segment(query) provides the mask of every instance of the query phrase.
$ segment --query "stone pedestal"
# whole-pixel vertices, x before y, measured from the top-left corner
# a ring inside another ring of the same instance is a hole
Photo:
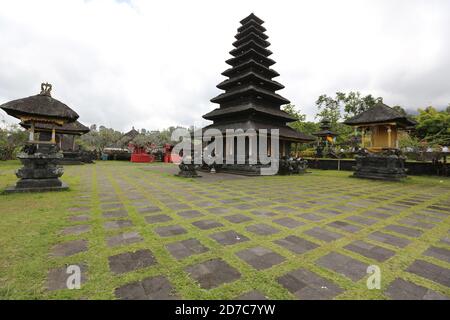
[[[19,192],[33,192],[54,191],[65,190],[69,187],[59,179],[63,174],[63,167],[58,164],[63,155],[56,150],[56,145],[52,144],[27,144],[18,156],[18,157],[23,165],[24,166],[16,171],[16,175],[19,179],[15,186],[7,188],[5,191],[6,193]]]
[[[178,174],[176,174],[176,176],[188,178],[193,178],[202,177],[198,175],[195,166],[195,164],[188,164],[180,163],[179,166],[180,170]]]
[[[363,178],[398,181],[406,177],[405,162],[405,158],[394,151],[389,151],[381,154],[371,153],[363,154],[356,156],[356,164],[355,171],[353,175],[354,177]]]

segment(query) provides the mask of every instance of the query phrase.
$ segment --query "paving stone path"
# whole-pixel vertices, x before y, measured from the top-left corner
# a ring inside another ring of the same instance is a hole
[[[284,177],[246,177],[218,174],[194,180],[175,178],[176,166],[157,164],[148,165],[100,164],[68,168],[67,174],[79,174],[82,178],[72,205],[49,247],[48,259],[52,261],[44,287],[51,293],[67,290],[68,266],[80,266],[82,288],[95,288],[111,299],[236,299],[240,300],[297,299],[450,299],[450,190],[434,185],[407,185],[352,179],[346,175],[318,174]],[[382,273],[381,290],[367,290],[366,283],[369,265],[377,265]]]

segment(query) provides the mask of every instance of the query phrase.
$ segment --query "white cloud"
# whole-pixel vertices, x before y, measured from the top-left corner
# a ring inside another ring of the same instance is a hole
[[[302,109],[312,120],[316,111],[314,102],[321,93],[333,94],[337,91],[359,90],[363,93],[383,96],[386,103],[393,105],[399,104],[411,109],[431,104],[442,107],[450,103],[450,62],[450,3],[446,1],[276,1],[182,1],[161,1],[55,0],[27,1],[18,0],[1,2],[0,21],[0,102],[38,93],[40,81],[48,81],[54,84],[54,96],[71,106],[81,115],[80,120],[87,124],[97,123],[127,131],[132,126],[153,129],[176,125],[204,125],[201,115],[217,107],[208,100],[221,92],[214,86],[223,80],[220,73],[228,67],[225,63],[241,19],[253,11],[265,21],[276,69],[281,75],[277,80],[287,86],[280,93]]]

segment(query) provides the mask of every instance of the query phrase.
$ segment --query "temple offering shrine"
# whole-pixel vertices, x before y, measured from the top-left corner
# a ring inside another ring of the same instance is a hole
[[[236,41],[232,44],[235,48],[229,52],[233,57],[226,61],[231,67],[222,73],[227,79],[216,86],[225,92],[210,100],[221,106],[204,115],[204,119],[210,120],[214,123],[202,129],[205,131],[211,128],[218,129],[224,135],[223,148],[224,164],[220,166],[220,170],[235,173],[253,175],[260,175],[261,164],[258,157],[257,164],[249,164],[248,157],[253,153],[258,155],[258,150],[253,150],[248,137],[245,138],[245,154],[243,164],[237,164],[237,134],[234,138],[234,144],[227,143],[225,135],[227,129],[241,129],[245,131],[252,129],[256,131],[259,140],[261,129],[267,129],[270,137],[270,129],[279,129],[279,143],[280,157],[289,156],[292,144],[314,141],[314,137],[299,132],[289,127],[287,123],[298,120],[279,108],[283,105],[291,102],[275,92],[285,87],[281,84],[271,79],[280,75],[270,67],[276,62],[268,57],[273,53],[266,47],[269,47],[268,37],[265,33],[266,29],[261,25],[265,22],[252,13],[247,17],[240,21],[241,25],[237,30]],[[234,164],[226,164],[225,159],[227,154],[234,156]],[[270,156],[270,142],[263,152]]]
[[[166,163],[180,163],[181,161],[181,156],[177,155],[176,154],[172,155],[172,151],[174,147],[174,145],[170,144],[164,144],[163,149],[163,162]]]
[[[147,153],[147,148],[144,146],[138,146],[131,143],[130,143],[129,147],[132,151],[131,160],[130,159],[131,162],[140,163],[145,163],[154,162],[156,158],[152,155]]]
[[[329,120],[325,118],[321,120],[320,127],[320,131],[312,134],[317,137],[318,137],[317,141],[316,156],[320,158],[321,157],[323,157],[323,150],[325,149],[329,149],[328,147],[333,144],[335,138],[339,134],[331,130],[331,125],[330,120]],[[330,152],[330,149],[326,151]]]
[[[356,158],[356,166],[354,176],[363,178],[367,178],[389,180],[398,180],[406,177],[406,171],[404,167],[405,158],[400,153],[398,146],[398,142],[399,136],[414,126],[415,122],[386,105],[381,102],[379,102],[367,110],[343,122],[355,128],[355,133],[359,130],[361,133],[361,146],[362,150]]]
[[[63,174],[63,167],[59,164],[59,160],[64,156],[58,150],[56,143],[56,132],[57,128],[77,120],[78,114],[62,102],[52,98],[51,93],[52,86],[47,83],[41,83],[41,92],[37,95],[8,102],[0,106],[6,113],[16,118],[20,119],[22,123],[29,125],[29,140],[18,157],[23,165],[16,173],[19,180],[15,186],[6,189],[5,192],[53,191],[64,190],[69,187],[59,179]],[[35,127],[44,124],[50,126],[50,133],[48,141],[37,141],[35,137]]]
[[[76,142],[75,138],[87,133],[91,130],[82,124],[78,120],[70,123],[65,123],[64,125],[55,127],[56,138],[55,141],[59,149],[63,153],[63,157],[58,161],[62,164],[84,164],[86,161],[91,163],[90,159],[86,159]],[[34,130],[39,136],[39,141],[47,141],[51,139],[52,129],[52,125],[48,123],[37,123]],[[24,128],[30,131],[30,123],[21,122],[20,125]]]

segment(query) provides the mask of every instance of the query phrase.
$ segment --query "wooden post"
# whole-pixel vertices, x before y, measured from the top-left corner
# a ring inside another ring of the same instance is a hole
[[[365,136],[365,129],[363,126],[361,133],[361,145],[363,149],[365,146],[365,140],[364,142]]]
[[[389,125],[387,130],[388,136],[388,148],[391,148],[391,128]]]
[[[51,143],[56,143],[56,134],[54,126],[52,129]]]
[[[34,137],[35,125],[33,121],[31,124],[29,135],[29,140],[30,142],[34,141]]]

